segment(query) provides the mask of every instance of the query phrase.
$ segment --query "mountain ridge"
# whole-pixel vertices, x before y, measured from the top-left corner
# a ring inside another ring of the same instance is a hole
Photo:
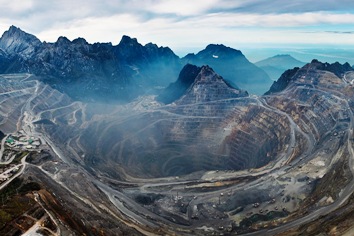
[[[293,83],[297,82],[302,83],[309,83],[308,81],[312,81],[311,84],[317,85],[321,81],[316,81],[317,78],[311,75],[314,74],[318,71],[323,71],[332,73],[340,79],[343,79],[345,73],[347,72],[354,71],[354,70],[349,63],[340,64],[339,62],[332,63],[323,63],[315,59],[301,68],[295,67],[294,69],[290,69],[284,72],[278,80],[274,82],[270,89],[264,94],[267,95],[283,91]]]
[[[32,73],[37,75],[43,77],[43,81],[62,91],[67,93],[72,97],[77,98],[98,99],[103,96],[115,99],[131,99],[142,93],[142,88],[148,84],[152,86],[159,85],[166,85],[173,81],[178,70],[179,66],[178,58],[172,51],[162,47],[144,46],[128,36],[123,36],[120,44],[114,46],[110,43],[101,43],[89,44],[84,38],[78,38],[71,41],[64,36],[60,36],[56,42],[52,43],[42,42],[33,35],[29,34],[12,25],[9,30],[5,32],[0,40],[0,48],[6,52],[8,61],[12,61],[15,66],[9,66],[1,71],[3,73]],[[70,82],[70,88],[66,85]],[[164,75],[159,72],[163,71]],[[169,61],[165,61],[167,57]]]
[[[71,41],[64,36],[60,36],[57,41],[52,43],[42,42],[35,36],[26,32],[12,25],[9,30],[5,31],[0,39],[0,49],[4,51],[0,58],[3,62],[0,73],[31,73],[40,77],[42,81],[75,99],[87,101],[106,100],[131,100],[143,94],[156,93],[156,88],[165,87],[174,82],[183,66],[189,62],[188,57],[180,58],[168,47],[158,46],[152,43],[140,44],[137,39],[124,35],[117,46],[110,43],[98,43],[90,44],[83,38],[78,38]],[[239,87],[253,93],[263,92],[270,87],[271,81],[266,73],[248,61],[241,51],[219,44],[211,44],[196,54],[190,54],[190,62],[199,66],[208,65],[212,68],[234,87]]]
[[[224,79],[232,84],[235,84],[239,87],[251,93],[256,94],[262,94],[263,87],[269,87],[271,84],[271,80],[267,74],[264,71],[253,64],[243,55],[241,51],[226,46],[222,44],[209,44],[207,47],[196,54],[191,53],[186,55],[182,60],[186,63],[194,64],[198,66],[208,65],[214,69],[216,73],[222,76]]]

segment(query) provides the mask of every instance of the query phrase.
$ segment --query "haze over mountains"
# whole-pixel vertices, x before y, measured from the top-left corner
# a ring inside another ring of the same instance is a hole
[[[233,84],[254,94],[260,94],[264,93],[263,88],[269,86],[270,80],[268,75],[263,71],[253,64],[248,61],[241,51],[233,49],[229,47],[222,45],[210,44],[203,50],[196,54],[189,54],[182,59],[183,61],[200,66],[204,65],[208,65],[212,67],[216,72],[222,76],[228,81]]]
[[[179,58],[168,48],[152,44],[140,45],[136,39],[124,35],[119,44],[101,43],[90,44],[81,38],[71,41],[62,36],[54,43],[43,42],[13,26],[0,37],[0,133],[2,137],[0,152],[0,213],[0,235],[187,235],[320,235],[341,234],[354,229],[354,133],[354,70],[349,63],[325,63],[315,59],[303,66],[289,55],[279,55],[259,63],[267,72],[286,70],[276,81],[272,81],[262,69],[253,64],[238,50],[219,44],[211,44],[198,53]],[[265,93],[257,97],[251,93]]]
[[[82,37],[71,41],[64,37],[59,37],[56,43],[41,42],[36,37],[25,32],[12,25],[9,30],[4,33],[0,40],[0,47],[1,73],[32,73],[40,77],[44,81],[54,87],[69,94],[73,98],[86,100],[102,98],[124,100],[129,100],[162,86],[165,87],[176,79],[180,71],[187,62],[200,66],[209,65],[227,81],[234,86],[244,89],[251,93],[262,94],[270,87],[271,81],[268,75],[263,71],[248,61],[240,51],[221,45],[210,45],[196,55],[190,54],[183,58],[177,57],[169,47],[159,47],[155,44],[149,43],[144,46],[139,44],[137,40],[124,35],[119,44],[115,46],[109,43],[101,43],[89,44]]]
[[[306,63],[298,60],[289,55],[284,54],[282,55],[277,55],[260,61],[255,63],[255,65],[262,69],[269,75],[272,80],[277,80],[286,70],[291,69],[295,67],[301,67],[305,65]]]

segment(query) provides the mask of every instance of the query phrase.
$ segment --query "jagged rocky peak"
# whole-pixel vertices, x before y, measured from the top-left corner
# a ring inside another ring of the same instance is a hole
[[[175,60],[179,59],[169,47],[164,47],[151,43],[149,43],[144,46],[138,42],[137,38],[132,38],[126,35],[124,35],[119,43],[116,48],[117,48],[120,55],[127,56],[131,59],[140,59],[148,57],[152,58],[165,57],[170,58]]]
[[[144,46],[149,54],[156,56],[162,56],[166,57],[173,58],[177,59],[178,57],[179,56],[175,55],[173,51],[168,47],[159,46],[155,44],[150,42],[151,43],[148,43]]]
[[[221,86],[225,86],[224,85],[230,88],[235,89],[231,84],[226,81],[213,70],[210,66],[206,65],[205,65],[200,68],[200,71],[196,78],[195,77],[194,85],[207,84],[220,83]]]
[[[307,64],[306,67],[310,69],[314,69],[328,71],[333,73],[337,76],[341,78],[345,72],[352,71],[354,70],[350,65],[348,62],[342,64],[338,62],[332,63],[332,64],[325,62],[327,63],[323,63],[315,59],[310,62],[312,63]]]
[[[80,37],[78,38],[73,40],[72,42],[73,44],[82,45],[87,45],[88,43],[86,40],[86,39]]]
[[[56,44],[58,46],[63,46],[70,45],[71,43],[71,42],[68,38],[64,36],[60,36],[57,41]]]
[[[119,44],[115,47],[116,49],[116,51],[120,57],[125,58],[125,60],[129,61],[133,61],[140,60],[141,58],[144,54],[144,47],[138,42],[136,38],[132,38],[128,36],[124,35],[121,40]]]
[[[207,65],[203,66],[202,67],[199,74],[198,75],[195,82],[201,81],[202,82],[212,82],[214,80],[222,80],[222,78],[216,74],[212,68]]]
[[[247,92],[243,90],[235,89],[220,76],[214,72],[212,68],[206,65],[207,66],[202,66],[199,73],[192,84],[187,90],[184,96],[183,96],[175,103],[179,104],[183,104],[200,103],[220,100],[232,98],[243,97],[248,96]]]
[[[330,72],[334,74],[332,77],[337,78],[337,80],[342,79],[345,73],[350,71],[354,71],[354,70],[349,63],[340,64],[339,62],[331,63],[333,64],[327,63],[323,63],[315,59],[301,68],[296,68],[289,70],[285,71],[277,81],[273,83],[270,89],[266,94],[270,94],[282,91],[294,82],[296,81],[302,83],[310,83],[318,86],[320,80],[323,84],[327,83],[325,79],[329,80],[329,77],[323,78],[322,75],[324,71]]]
[[[14,26],[11,26],[7,32],[6,30],[0,39],[0,48],[4,50],[6,52],[10,54],[14,54],[18,53],[25,57],[29,57],[35,52],[36,48],[40,46],[41,45],[41,41],[33,35],[27,33],[23,31],[19,28]]]
[[[139,45],[141,46],[138,42],[136,38],[132,38],[126,35],[123,35],[121,40],[119,44],[117,45],[124,46],[134,46]]]

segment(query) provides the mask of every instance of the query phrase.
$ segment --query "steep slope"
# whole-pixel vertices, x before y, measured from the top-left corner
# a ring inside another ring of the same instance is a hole
[[[223,45],[209,44],[205,49],[201,51],[196,54],[189,54],[181,60],[185,61],[183,62],[194,64],[200,66],[204,65],[208,65],[214,69],[216,73],[220,74],[225,80],[237,85],[242,89],[246,90],[251,93],[256,94],[262,94],[268,89],[272,82],[267,74],[256,66],[248,61],[246,57],[239,51]]]
[[[166,104],[170,103],[175,102],[179,104],[185,104],[205,102],[223,99],[228,98],[232,98],[248,96],[248,92],[234,88],[227,82],[221,77],[216,74],[213,69],[208,66],[197,67],[196,65],[187,64],[181,71],[179,76],[176,82],[170,84],[167,88],[163,90],[157,98],[157,100]],[[214,86],[209,86],[212,84]]]
[[[6,70],[9,66],[9,55],[8,57],[7,53],[0,49],[0,71],[5,72]]]
[[[194,81],[191,85],[186,91],[184,95],[175,103],[180,104],[194,104],[220,100],[229,99],[248,96],[247,92],[241,90],[235,89],[231,86],[221,77],[214,72],[213,69],[208,66],[204,66],[200,68],[200,72],[197,76]]]
[[[270,94],[280,92],[287,88],[289,86],[294,84],[292,83],[307,83],[309,79],[314,85],[322,84],[320,79],[319,81],[318,74],[325,72],[329,72],[332,73],[338,77],[343,78],[346,73],[354,70],[349,63],[341,64],[337,62],[332,64],[319,62],[318,60],[313,60],[312,62],[307,64],[301,68],[295,68],[291,70],[284,72],[282,76],[278,80],[274,82],[270,89],[264,94]],[[309,76],[313,73],[313,77]]]
[[[300,68],[296,67],[295,68],[287,70],[284,72],[283,73],[277,81],[274,81],[269,91],[268,91],[264,94],[266,95],[274,93],[279,92],[285,89],[293,78],[293,77]]]
[[[180,98],[192,84],[199,73],[201,69],[201,68],[194,65],[188,64],[187,64],[182,69],[176,82],[172,83],[166,88],[160,92],[159,97],[158,95],[157,100],[163,103],[168,104],[173,102]]]
[[[19,53],[22,57],[29,58],[34,55],[34,54],[38,48],[41,44],[40,40],[34,36],[26,33],[18,28],[14,26],[11,26],[8,31],[4,32],[4,33],[0,39],[0,48],[2,49],[9,54],[14,54]]]
[[[286,70],[291,69],[297,67],[301,67],[305,65],[306,63],[300,61],[287,54],[283,54],[285,55],[277,55],[260,61],[255,63],[255,65],[264,70],[269,76],[272,80],[277,80]]]

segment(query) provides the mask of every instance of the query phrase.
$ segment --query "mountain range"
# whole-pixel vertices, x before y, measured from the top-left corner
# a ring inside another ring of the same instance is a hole
[[[354,219],[354,149],[353,145],[354,109],[354,69],[347,63],[323,63],[315,59],[303,66],[297,66],[290,56],[277,56],[260,64],[286,70],[271,86],[265,86],[271,82],[263,70],[248,61],[241,52],[223,45],[211,44],[199,53],[180,58],[170,49],[150,43],[141,46],[135,38],[123,36],[119,44],[101,43],[90,44],[80,37],[72,41],[62,36],[54,43],[43,42],[13,26],[0,38],[0,133],[2,143],[0,152],[1,176],[0,235],[236,235],[342,235],[352,231]],[[263,96],[250,96],[267,91]],[[91,102],[100,100],[120,102]]]
[[[91,101],[99,99],[128,101],[140,95],[153,92],[160,88],[165,87],[176,80],[181,69],[188,63],[195,64],[199,66],[206,65],[210,66],[227,81],[235,87],[239,87],[253,94],[262,94],[268,89],[272,82],[267,74],[249,61],[240,51],[221,45],[211,44],[197,54],[189,54],[183,58],[179,58],[169,47],[160,47],[153,43],[149,43],[143,46],[134,38],[123,36],[119,44],[115,45],[108,43],[99,43],[89,44],[83,37],[71,41],[65,37],[59,37],[55,43],[42,42],[36,37],[12,25],[0,38],[0,73],[33,73],[46,83],[59,90],[68,94],[75,99]]]
[[[50,43],[42,42],[34,36],[26,33],[16,27],[13,26],[3,34],[0,40],[0,47],[4,53],[2,60],[5,61],[5,68],[2,68],[2,73],[31,73],[41,77],[42,80],[56,88],[69,94],[72,98],[89,99],[103,97],[124,100],[128,100],[137,96],[147,83],[150,87],[158,85],[166,85],[170,83],[175,76],[175,72],[179,70],[179,59],[169,48],[159,47],[153,44],[148,44],[143,46],[134,39],[127,36],[123,36],[120,42],[116,47],[109,43],[99,43],[91,44],[87,43],[85,39],[79,38],[71,41],[64,37],[59,37],[56,43]]]
[[[305,65],[307,63],[303,62],[302,62],[287,54],[280,54],[282,55],[278,55],[256,62],[255,65],[264,70],[269,76],[272,80],[277,80],[286,70],[291,69],[297,67],[301,67]]]

